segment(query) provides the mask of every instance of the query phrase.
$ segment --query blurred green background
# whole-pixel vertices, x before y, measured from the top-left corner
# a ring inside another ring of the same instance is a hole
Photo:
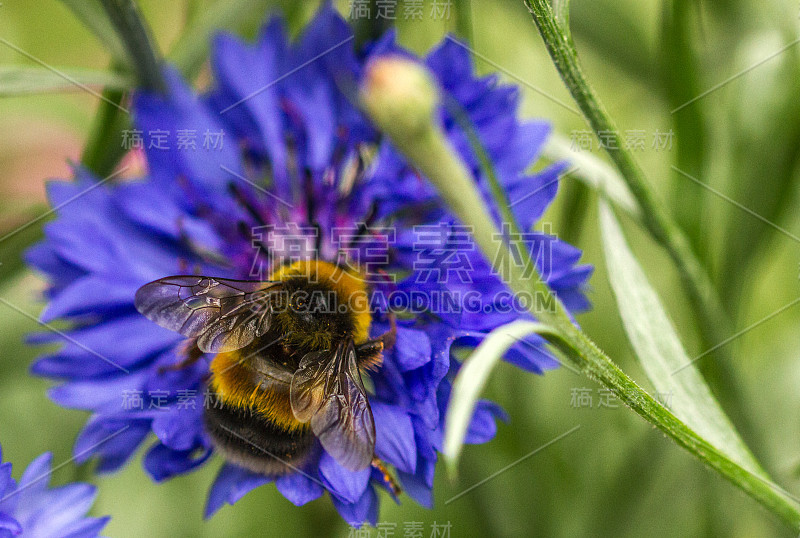
[[[800,45],[796,46],[800,8],[796,1],[716,0],[700,1],[572,0],[571,25],[588,76],[622,131],[644,131],[645,145],[633,153],[690,238],[717,285],[738,337],[697,362],[749,445],[775,479],[790,492],[800,493],[800,307],[791,307],[758,324],[799,297],[800,260],[798,242],[775,227],[799,234],[797,184],[800,142]],[[403,536],[410,522],[422,522],[422,536],[430,536],[433,523],[450,523],[450,536],[788,536],[792,534],[762,508],[699,463],[622,405],[599,407],[602,394],[597,385],[565,368],[537,378],[504,365],[495,371],[487,395],[504,406],[513,418],[490,444],[467,448],[456,482],[437,476],[435,510],[420,509],[407,496],[399,506],[384,497],[379,521],[393,524],[394,536]],[[267,485],[205,522],[201,519],[207,491],[219,465],[218,460],[198,472],[156,486],[135,461],[119,474],[95,478],[90,467],[65,466],[54,473],[53,483],[87,479],[101,486],[93,514],[114,516],[106,530],[108,536],[287,536],[348,535],[348,530],[326,498],[297,509]],[[451,31],[459,31],[480,55],[503,69],[502,81],[519,83],[523,97],[522,116],[547,118],[567,141],[588,129],[580,116],[556,102],[575,108],[555,71],[521,0],[453,1],[449,20],[431,20],[431,0],[425,0],[423,21],[406,21],[403,1],[398,2],[395,21],[402,44],[422,54]],[[47,178],[68,176],[68,160],[78,161],[100,101],[84,92],[5,97],[0,102],[0,237],[45,211],[43,185]],[[0,435],[5,459],[15,462],[15,477],[39,452],[53,450],[55,465],[70,459],[72,443],[86,417],[80,412],[61,409],[45,398],[50,382],[28,376],[29,365],[40,351],[24,345],[24,335],[37,329],[36,322],[0,303]],[[584,328],[635,380],[649,387],[627,344],[605,276],[593,194],[569,176],[547,218],[556,233],[585,249],[585,261],[596,266],[590,295],[595,309],[579,318]],[[0,5],[0,38],[53,65],[107,69],[111,56],[58,0],[6,1]],[[625,221],[628,237],[669,310],[691,357],[719,344],[703,340],[673,265],[663,251],[633,221]],[[0,297],[34,316],[40,311],[43,283],[19,264],[19,252],[40,235],[40,223],[0,242]],[[184,31],[221,2],[141,0],[142,9],[161,51],[169,51]],[[236,30],[251,37],[268,12],[284,11],[296,33],[313,14],[319,2],[250,1],[247,20]],[[581,428],[449,503],[449,499],[577,426]],[[29,59],[0,42],[0,65],[35,65]],[[673,132],[672,148],[652,149],[655,132]],[[738,74],[736,78],[673,114],[669,111]],[[705,189],[671,169],[671,165],[699,179],[721,194]],[[586,388],[593,405],[575,406],[573,396]],[[489,62],[475,59],[480,73],[498,71]],[[592,155],[605,159],[594,138]],[[347,1],[336,2],[346,16]]]

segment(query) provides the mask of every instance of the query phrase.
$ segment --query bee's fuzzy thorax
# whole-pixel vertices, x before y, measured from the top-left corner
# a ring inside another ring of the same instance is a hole
[[[319,260],[303,260],[279,267],[269,278],[273,281],[281,281],[286,284],[287,296],[291,298],[293,292],[299,290],[328,297],[332,291],[336,304],[328,303],[336,312],[317,317],[315,321],[319,324],[318,331],[299,330],[297,317],[292,311],[297,305],[289,305],[277,314],[275,322],[282,326],[288,336],[287,340],[300,346],[315,349],[330,349],[332,339],[350,336],[356,345],[360,344],[368,340],[372,318],[368,306],[368,291],[366,282],[362,275],[354,270]]]

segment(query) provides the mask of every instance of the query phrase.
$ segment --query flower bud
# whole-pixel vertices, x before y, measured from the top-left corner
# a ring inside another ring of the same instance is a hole
[[[399,56],[385,56],[373,61],[368,65],[360,93],[362,105],[378,127],[399,142],[412,139],[425,133],[432,126],[433,114],[439,101],[439,93],[435,82],[425,67],[418,62]]]

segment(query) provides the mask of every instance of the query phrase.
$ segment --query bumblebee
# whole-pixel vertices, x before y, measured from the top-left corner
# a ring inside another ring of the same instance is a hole
[[[362,370],[379,368],[384,350],[394,344],[396,330],[392,319],[392,330],[376,339],[368,339],[372,317],[365,303],[367,289],[363,278],[355,271],[318,260],[308,260],[280,267],[265,281],[247,281],[197,276],[171,276],[146,284],[136,292],[135,304],[140,313],[159,325],[188,337],[186,357],[179,368],[198,360],[204,353],[214,353],[208,385],[214,401],[204,409],[205,427],[216,448],[232,463],[267,476],[279,476],[303,467],[312,454],[315,440],[346,469],[361,470],[375,464],[396,488],[375,454],[375,427],[368,396],[361,377]]]

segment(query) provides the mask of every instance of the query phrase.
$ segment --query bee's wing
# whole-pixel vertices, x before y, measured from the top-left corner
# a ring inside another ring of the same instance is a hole
[[[374,420],[357,364],[354,343],[348,339],[332,351],[314,352],[305,355],[293,377],[290,392],[291,406],[296,419],[301,422],[310,422],[311,428],[327,452],[337,460],[342,466],[351,470],[360,470],[369,466],[374,456],[375,438]]]
[[[141,287],[135,295],[135,306],[139,312],[162,327],[175,331],[187,337],[196,339],[199,349],[207,353],[227,352],[242,348],[267,331],[271,323],[271,311],[270,297],[280,282],[244,281],[198,276],[171,276],[154,281]]]

